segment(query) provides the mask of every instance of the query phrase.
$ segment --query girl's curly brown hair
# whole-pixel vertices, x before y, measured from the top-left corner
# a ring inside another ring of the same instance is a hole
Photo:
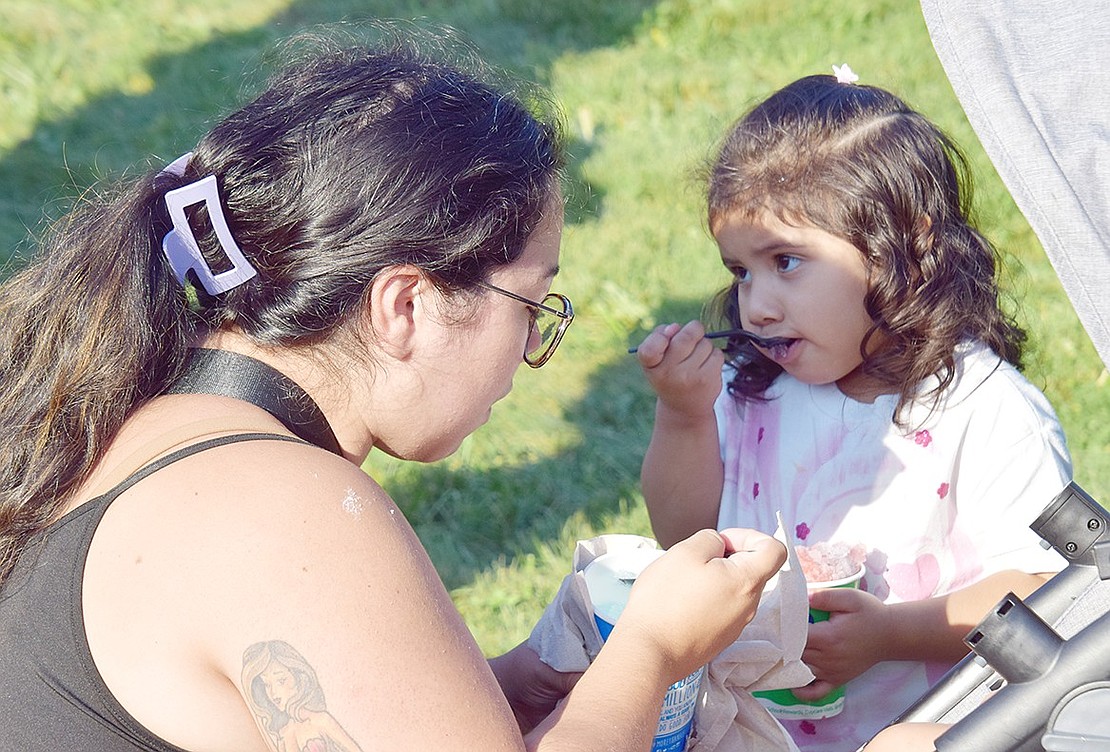
[[[768,212],[786,223],[812,225],[852,243],[865,256],[871,287],[864,302],[873,324],[860,345],[863,372],[900,396],[893,419],[902,425],[907,406],[923,398],[934,407],[955,376],[955,348],[963,341],[978,340],[1019,368],[1025,334],[999,305],[996,250],[970,223],[970,174],[962,152],[942,131],[893,94],[877,87],[840,83],[830,76],[809,76],[782,88],[739,120],[728,133],[708,174],[708,219],[711,230],[727,217],[758,218]],[[727,351],[737,371],[728,389],[739,399],[759,399],[783,370],[746,342],[732,341]],[[713,299],[714,312],[734,327],[740,327],[736,282]],[[935,389],[920,395],[920,384],[931,375],[940,379]],[[868,354],[868,344],[879,334],[885,345]]]

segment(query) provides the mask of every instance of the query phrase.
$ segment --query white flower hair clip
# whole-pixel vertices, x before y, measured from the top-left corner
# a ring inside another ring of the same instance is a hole
[[[853,72],[847,63],[842,65],[832,65],[833,73],[838,83],[845,84],[854,84],[859,80],[859,76]]]

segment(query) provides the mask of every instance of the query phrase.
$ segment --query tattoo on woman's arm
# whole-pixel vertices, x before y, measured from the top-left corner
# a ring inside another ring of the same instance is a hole
[[[243,654],[242,688],[256,720],[276,752],[362,752],[360,748],[327,710],[323,691],[317,679],[315,671],[298,651],[283,641],[273,640],[253,644]]]

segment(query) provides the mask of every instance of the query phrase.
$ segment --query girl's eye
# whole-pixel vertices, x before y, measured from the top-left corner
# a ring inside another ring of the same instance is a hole
[[[783,254],[776,257],[776,265],[779,272],[790,272],[797,268],[801,261],[798,257],[786,254]]]
[[[750,272],[744,267],[737,266],[730,269],[735,278],[736,282],[740,283],[744,283],[748,281],[750,277]]]

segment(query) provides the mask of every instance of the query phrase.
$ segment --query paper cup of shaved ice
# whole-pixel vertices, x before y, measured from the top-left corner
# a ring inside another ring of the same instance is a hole
[[[865,571],[866,546],[859,544],[850,544],[839,542],[821,542],[810,546],[796,545],[795,550],[810,591],[831,588],[858,588]],[[845,696],[844,686],[839,686],[817,701],[801,700],[789,689],[762,691],[752,693],[771,714],[780,719],[820,719],[835,716],[843,711]],[[829,612],[819,609],[809,608],[809,620],[810,624],[828,620]]]

